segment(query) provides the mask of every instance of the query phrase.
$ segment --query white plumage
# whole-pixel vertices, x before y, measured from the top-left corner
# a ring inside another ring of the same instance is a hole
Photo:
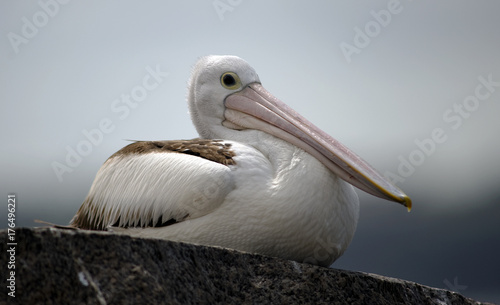
[[[411,203],[408,197],[385,180],[357,156],[265,91],[255,71],[242,59],[232,56],[208,56],[199,60],[194,69],[189,87],[188,103],[193,122],[203,140],[143,142],[131,144],[108,159],[98,172],[87,198],[71,222],[73,226],[89,229],[105,229],[137,236],[158,238],[224,247],[328,266],[345,251],[355,232],[359,210],[358,198],[352,187],[344,179],[374,195],[401,203],[409,208]]]

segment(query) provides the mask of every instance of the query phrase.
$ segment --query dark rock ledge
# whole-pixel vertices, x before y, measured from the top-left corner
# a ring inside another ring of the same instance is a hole
[[[365,273],[325,268],[231,250],[152,239],[142,239],[100,232],[79,231],[51,228],[18,228],[16,232],[16,298],[7,296],[8,290],[5,280],[0,289],[3,299],[13,304],[238,304],[482,304],[454,292],[424,286],[416,283]],[[2,242],[1,269],[6,270],[8,256],[7,231],[3,229],[0,233]]]

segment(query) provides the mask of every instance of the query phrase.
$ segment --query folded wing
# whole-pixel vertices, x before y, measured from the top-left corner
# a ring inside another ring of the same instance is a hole
[[[110,157],[99,170],[87,197],[77,213],[71,221],[72,226],[85,229],[103,230],[110,226],[129,227],[155,227],[168,225],[188,219],[196,218],[207,214],[220,206],[229,192],[234,188],[230,166],[235,163],[233,159],[234,153],[231,149],[231,145],[217,140],[192,139],[194,140],[135,142],[125,147]]]

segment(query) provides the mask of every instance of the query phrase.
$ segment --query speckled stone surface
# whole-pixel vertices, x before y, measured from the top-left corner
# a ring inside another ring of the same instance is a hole
[[[31,229],[20,228],[16,230],[17,247],[16,256],[16,299],[8,297],[8,303],[17,304],[259,304],[481,304],[454,292],[428,287],[411,282],[364,273],[325,268],[230,250],[160,240],[135,238],[107,233],[46,228]],[[3,301],[8,291],[4,283],[0,288]],[[5,270],[7,256],[2,254],[0,264]],[[7,239],[7,233],[4,229],[0,234],[2,241]],[[6,253],[7,245],[5,241],[0,247],[2,253]]]

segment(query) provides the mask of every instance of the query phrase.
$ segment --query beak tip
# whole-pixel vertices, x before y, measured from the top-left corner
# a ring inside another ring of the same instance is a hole
[[[401,204],[405,206],[406,207],[407,207],[408,212],[410,212],[412,207],[412,203],[411,199],[406,195],[404,193],[401,199]]]

